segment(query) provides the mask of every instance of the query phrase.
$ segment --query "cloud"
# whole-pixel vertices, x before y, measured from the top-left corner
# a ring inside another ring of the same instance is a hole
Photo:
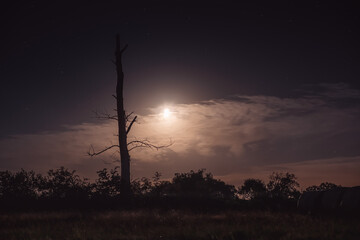
[[[175,104],[166,106],[172,112],[166,120],[161,113],[165,106],[149,109],[150,114],[139,117],[139,124],[133,127],[129,140],[138,139],[147,139],[158,145],[166,144],[171,140],[175,142],[171,147],[157,151],[146,149],[137,149],[131,152],[133,177],[150,176],[156,171],[162,172],[165,177],[169,177],[175,172],[187,171],[193,169],[205,168],[217,175],[233,183],[239,184],[245,177],[256,177],[263,178],[273,171],[289,170],[298,174],[306,184],[323,180],[352,185],[360,184],[360,179],[356,173],[360,172],[360,127],[358,123],[360,118],[359,91],[351,89],[345,84],[325,84],[313,86],[314,90],[305,89],[300,97],[292,98],[281,98],[273,96],[234,96],[224,99],[217,99],[191,104]],[[100,157],[90,158],[85,154],[91,144],[99,150],[116,142],[116,122],[103,122],[98,124],[85,123],[80,125],[68,126],[66,131],[60,132],[12,136],[12,138],[1,140],[0,167],[4,169],[17,169],[21,167],[31,169],[47,169],[57,167],[62,165],[78,169],[87,176],[94,175],[95,171],[103,167],[110,167],[103,162],[114,164],[117,154],[112,156],[110,151]],[[343,169],[343,172],[333,171],[335,169]],[[336,165],[332,163],[336,158]],[[329,169],[328,173],[322,169]]]

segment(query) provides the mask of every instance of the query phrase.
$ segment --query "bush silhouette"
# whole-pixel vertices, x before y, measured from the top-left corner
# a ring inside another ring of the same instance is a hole
[[[300,196],[300,192],[297,190],[299,186],[299,184],[296,179],[295,175],[287,172],[288,173],[280,173],[274,172],[269,177],[270,181],[267,185],[267,189],[269,193],[270,198],[282,200],[281,199],[285,200],[288,199],[296,199]]]
[[[266,186],[262,180],[258,179],[254,179],[250,178],[245,180],[243,185],[240,189],[239,187],[239,193],[244,196],[245,199],[257,199],[262,198],[266,196],[267,192]]]
[[[333,189],[341,187],[340,185],[337,185],[333,183],[325,182],[323,183],[322,183],[318,186],[314,185],[307,188],[306,189],[305,191],[324,191]]]
[[[120,197],[121,193],[120,189],[121,177],[117,167],[110,169],[97,170],[98,178],[93,182],[79,176],[75,171],[61,167],[57,169],[51,169],[45,175],[35,174],[35,172],[22,170],[18,172],[0,171],[0,209],[22,209],[26,208],[41,209],[80,208],[114,208],[131,206],[132,207],[153,207],[166,208],[189,207],[195,209],[209,209],[226,206],[252,207],[263,209],[274,208],[287,209],[294,206],[295,201],[299,195],[298,186],[295,175],[290,173],[273,173],[267,184],[258,179],[247,179],[238,190],[233,186],[214,178],[212,174],[202,169],[185,173],[178,173],[169,181],[160,180],[161,174],[157,172],[152,179],[144,178],[132,180],[131,185],[133,196],[125,203]],[[319,186],[314,186],[308,189],[328,189],[337,185],[329,183],[324,183]],[[244,197],[247,201],[239,199],[239,194]]]
[[[214,179],[212,173],[205,173],[205,169],[201,169],[196,172],[191,170],[189,173],[176,173],[173,179],[169,182],[163,182],[159,185],[155,187],[153,191],[162,196],[176,197],[185,198],[202,198],[213,199],[232,200],[236,198],[236,190],[234,186],[227,184],[220,180]]]
[[[120,187],[121,177],[118,171],[118,167],[113,168],[115,169],[110,169],[110,171],[109,171],[105,168],[99,171],[97,171],[98,177],[98,178],[93,186],[94,186],[94,195],[98,197],[107,198],[115,197],[119,195],[120,193]]]
[[[37,197],[37,193],[39,190],[39,176],[32,171],[27,172],[21,168],[21,171],[14,173],[9,172],[11,171],[6,171],[0,172],[0,198],[17,199],[33,199]]]
[[[70,171],[62,166],[58,169],[54,170],[49,170],[46,176],[41,178],[40,191],[41,189],[41,198],[49,200],[60,200],[73,201],[74,203],[78,203],[89,199],[91,195],[91,186],[87,180],[88,179],[82,179],[77,175],[75,174],[76,170]]]

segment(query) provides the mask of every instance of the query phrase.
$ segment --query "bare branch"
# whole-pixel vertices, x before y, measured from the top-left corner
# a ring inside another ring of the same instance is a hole
[[[127,43],[121,50],[120,53],[121,54],[127,49],[128,45]]]
[[[157,145],[150,143],[150,141],[146,139],[142,140],[134,140],[129,142],[128,145],[129,147],[130,145],[133,147],[130,147],[129,152],[134,149],[137,148],[149,148],[153,150],[161,150],[159,149],[170,147],[174,143],[170,138],[170,143],[166,145]]]
[[[132,112],[130,113],[126,115],[125,114],[125,118],[126,122],[129,122],[129,119],[134,112]]]
[[[119,145],[112,145],[98,152],[95,151],[92,145],[90,145],[90,148],[88,152],[88,155],[92,157],[93,156],[99,155],[105,152],[110,149],[114,148],[115,147],[119,147]]]
[[[101,119],[107,119],[116,120],[117,122],[118,118],[117,115],[112,115],[108,113],[104,112],[98,113],[100,112],[94,111],[92,112],[94,113],[96,118]]]
[[[133,120],[131,122],[126,132],[127,135],[129,133],[134,122],[136,121],[137,117],[136,115]]]

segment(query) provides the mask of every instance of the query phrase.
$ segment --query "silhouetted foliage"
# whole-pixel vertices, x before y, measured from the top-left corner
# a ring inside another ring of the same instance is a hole
[[[105,168],[99,171],[97,171],[98,177],[94,185],[94,195],[105,198],[112,197],[114,197],[120,194],[120,187],[121,177],[118,171],[119,166],[114,168],[109,171]]]
[[[6,171],[0,172],[0,199],[21,199],[23,200],[28,199],[35,199],[39,191],[39,175],[37,175],[32,171],[27,172],[21,168],[21,171],[14,173],[9,172],[11,171]]]
[[[149,178],[144,177],[139,180],[137,179],[132,181],[131,186],[133,194],[140,196],[141,195],[149,195],[152,191],[154,187],[153,183],[148,179]]]
[[[139,196],[151,198],[159,198],[163,196],[162,191],[165,185],[169,184],[169,182],[167,181],[161,181],[160,179],[161,175],[159,172],[155,172],[155,173],[151,180],[148,178],[144,177],[140,179],[136,179],[132,181],[132,190],[135,196]]]
[[[299,185],[294,174],[288,173],[274,173],[269,177],[269,181],[266,185],[261,179],[246,179],[243,185],[237,189],[233,186],[214,178],[211,173],[206,173],[204,169],[182,173],[178,173],[169,181],[160,180],[161,174],[156,172],[153,178],[134,179],[131,183],[132,198],[124,202],[121,196],[121,176],[117,167],[110,169],[105,168],[96,172],[98,176],[93,182],[78,176],[75,171],[62,167],[50,170],[44,175],[36,174],[32,171],[23,170],[13,173],[9,171],[0,171],[0,209],[23,207],[44,209],[63,208],[108,208],[136,206],[167,208],[187,207],[209,209],[236,204],[253,208],[270,209],[288,209],[294,205],[299,195],[298,189]],[[310,187],[306,190],[327,190],[333,188],[337,185],[330,183],[324,183],[319,186]],[[251,201],[239,200],[239,194],[244,199]]]
[[[280,173],[274,172],[269,177],[270,181],[267,185],[267,189],[269,193],[270,198],[281,199],[296,199],[300,196],[300,192],[297,189],[299,188],[299,184],[297,181],[297,179],[294,174],[288,173]]]
[[[318,186],[314,185],[307,188],[306,189],[305,191],[324,191],[333,189],[341,187],[340,185],[337,185],[333,183],[325,182],[323,183],[322,183]]]
[[[301,193],[298,190],[299,185],[294,174],[288,173],[279,173],[273,172],[269,177],[269,181],[266,185],[262,180],[250,178],[245,180],[242,186],[238,188],[238,192],[242,199],[251,200],[247,202],[247,207],[250,208],[263,209],[284,210],[295,209],[297,200]]]
[[[48,175],[41,180],[41,193],[42,197],[48,198],[59,199],[73,199],[80,200],[80,199],[84,200],[89,198],[91,193],[91,187],[87,180],[88,179],[82,179],[77,175],[75,174],[76,170],[70,171],[62,166],[61,168],[54,170],[49,170]]]
[[[258,179],[254,179],[250,178],[245,180],[243,186],[242,185],[240,189],[239,187],[239,192],[245,199],[249,199],[262,198],[266,196],[267,192],[266,186],[264,182],[262,180]]]
[[[219,199],[234,199],[236,195],[236,190],[234,186],[227,184],[220,180],[214,179],[212,173],[205,173],[205,169],[201,169],[196,172],[191,170],[189,173],[176,173],[174,177],[171,182],[163,182],[156,186],[154,190],[161,196],[181,197],[188,198],[196,198]]]

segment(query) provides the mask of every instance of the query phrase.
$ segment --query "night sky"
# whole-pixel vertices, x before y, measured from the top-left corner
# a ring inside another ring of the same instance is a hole
[[[1,36],[0,45],[1,114],[0,123],[0,170],[18,170],[22,168],[40,171],[63,166],[75,169],[81,174],[92,178],[100,168],[116,166],[116,154],[109,153],[92,159],[86,155],[90,145],[100,149],[115,142],[116,122],[100,121],[94,117],[93,111],[111,112],[116,104],[111,95],[115,93],[116,75],[114,64],[115,34],[120,33],[122,44],[130,44],[123,57],[125,77],[125,110],[138,114],[139,122],[133,128],[130,138],[147,139],[159,144],[175,141],[171,147],[159,151],[141,150],[131,152],[133,178],[150,175],[159,170],[166,179],[175,173],[205,168],[227,182],[238,185],[246,178],[251,177],[264,179],[274,171],[289,171],[296,175],[303,186],[329,181],[347,186],[360,185],[360,15],[354,1],[272,1],[244,3],[237,1],[136,1],[105,1],[15,1],[1,5],[0,16]],[[171,113],[165,118],[162,113],[166,107]]]

